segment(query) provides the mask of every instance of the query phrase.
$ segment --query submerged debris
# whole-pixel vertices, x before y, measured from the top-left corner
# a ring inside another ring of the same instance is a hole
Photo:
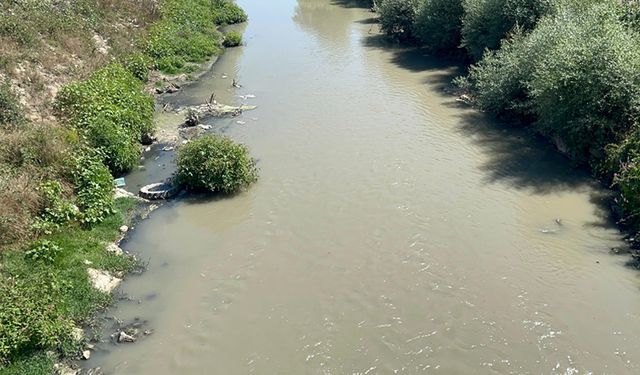
[[[258,106],[251,105],[231,106],[219,103],[214,100],[211,102],[182,109],[177,111],[178,113],[186,111],[185,121],[183,125],[185,127],[192,127],[197,125],[206,118],[215,117],[238,117],[242,112],[255,109]]]
[[[139,193],[141,197],[150,200],[155,200],[168,199],[173,197],[180,192],[180,187],[170,182],[161,182],[159,183],[155,183],[144,186],[141,188]]]

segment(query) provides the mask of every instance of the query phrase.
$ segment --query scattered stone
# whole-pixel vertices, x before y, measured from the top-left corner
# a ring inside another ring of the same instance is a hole
[[[91,355],[91,352],[88,350],[84,350],[81,355],[81,359],[85,360],[89,360]]]
[[[110,243],[106,248],[106,251],[114,254],[118,256],[120,256],[124,254],[124,252],[119,246],[114,243]]]
[[[205,131],[201,128],[196,126],[197,127],[193,127],[183,128],[179,129],[179,135],[186,140],[192,140],[202,135]]]
[[[213,127],[210,125],[198,124],[200,125],[196,125],[199,127],[204,130],[209,130]]]
[[[94,34],[92,38],[94,42],[96,49],[100,54],[107,55],[109,52],[110,47],[108,46],[107,41],[107,40],[100,35],[96,33],[97,34]]]
[[[153,330],[149,329],[145,330],[144,330],[143,334],[146,336],[151,335],[153,332]]]
[[[97,289],[106,293],[110,293],[121,283],[122,279],[116,277],[110,274],[109,272],[101,270],[97,270],[92,268],[87,269],[92,286]]]
[[[155,90],[156,94],[175,93],[179,91],[181,87],[177,84],[172,82],[167,82],[169,83],[165,86],[161,87],[157,87]]]
[[[54,365],[54,373],[57,375],[77,375],[81,372],[80,371],[79,369],[73,369],[67,365],[59,363]]]
[[[126,342],[132,343],[136,341],[136,339],[135,337],[128,334],[123,331],[120,331],[118,335],[118,341],[119,343]]]
[[[172,146],[165,146],[167,147],[163,147],[162,150],[163,151],[170,151],[174,150],[174,147]]]
[[[71,335],[75,342],[82,342],[84,339],[84,331],[82,328],[78,327],[74,327],[72,330]]]
[[[122,225],[119,229],[122,234],[123,232],[123,234],[127,232],[128,232],[129,228],[127,225]]]
[[[90,265],[94,263],[89,260],[85,259],[83,262],[85,265]]]

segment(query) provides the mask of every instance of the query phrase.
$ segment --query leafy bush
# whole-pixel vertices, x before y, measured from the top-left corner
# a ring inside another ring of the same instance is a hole
[[[106,162],[114,173],[120,173],[128,170],[135,165],[140,152],[135,142],[141,140],[144,134],[153,134],[153,99],[142,92],[142,83],[120,64],[113,63],[97,71],[87,80],[69,85],[63,88],[58,96],[56,105],[59,113],[73,126],[81,130],[91,145],[102,150]]]
[[[528,83],[537,65],[537,60],[543,57],[548,44],[551,40],[539,40],[534,36],[526,38],[521,33],[517,33],[512,37],[504,42],[501,49],[495,52],[487,51],[481,61],[476,65],[472,65],[469,69],[469,74],[466,80],[459,80],[458,82],[475,93],[475,103],[481,109],[496,115],[503,115],[522,118],[530,118],[531,114]]]
[[[35,228],[45,233],[49,234],[55,229],[74,220],[77,215],[77,208],[68,200],[62,197],[63,190],[60,182],[51,180],[43,183],[38,189],[44,199],[44,207],[34,224]]]
[[[633,125],[640,121],[640,42],[635,33],[631,32],[620,22],[618,9],[604,3],[584,11],[565,11],[559,16],[542,23],[535,31],[535,38],[557,40],[544,52],[544,58],[537,64],[529,83],[534,111],[538,119],[536,126],[542,133],[560,136],[578,160],[587,160],[604,157],[599,153],[608,143],[620,141]]]
[[[102,151],[103,159],[104,164],[115,174],[119,174],[130,170],[137,165],[141,154],[141,148],[137,139],[134,139],[128,130],[122,127],[116,122],[111,119],[101,116],[99,116],[86,127],[85,132],[87,138],[92,146],[96,147]]]
[[[191,189],[227,193],[233,193],[249,185],[257,180],[257,172],[254,161],[250,157],[246,147],[235,143],[229,138],[218,135],[207,135],[180,148],[177,159],[177,177],[179,183]]]
[[[238,32],[234,31],[231,31],[226,34],[224,38],[223,45],[226,47],[236,47],[242,44],[242,36],[243,35]]]
[[[72,169],[71,178],[73,179],[76,191],[76,205],[80,208],[79,218],[80,222],[89,226],[99,223],[114,212],[113,199],[113,178],[106,166],[102,162],[103,157],[99,152],[83,151],[74,157],[74,165]]]
[[[483,56],[485,49],[494,50],[500,46],[500,42],[515,26],[519,26],[520,30],[525,31],[533,29],[538,21],[542,16],[551,12],[553,8],[551,0],[464,0],[464,13],[462,31],[463,39],[462,43],[472,57],[477,60]]]
[[[26,258],[31,261],[38,262],[43,262],[49,264],[53,264],[58,256],[62,251],[61,247],[55,243],[51,241],[47,240],[40,240],[33,244],[25,253]]]
[[[463,12],[462,0],[426,0],[419,9],[416,19],[415,26],[415,36],[423,43],[432,50],[439,52],[450,52],[455,50],[459,47],[461,39],[461,32]]]
[[[391,36],[403,41],[411,40],[414,36],[414,26],[420,4],[420,0],[386,0],[379,6],[380,22],[382,31]]]
[[[123,63],[124,67],[136,78],[143,82],[147,82],[148,80],[149,72],[151,61],[147,56],[140,53],[136,53],[126,58]]]

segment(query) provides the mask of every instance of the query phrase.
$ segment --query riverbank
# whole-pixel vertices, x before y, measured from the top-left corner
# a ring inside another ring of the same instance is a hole
[[[636,100],[640,92],[640,57],[639,9],[637,3],[608,0],[595,0],[586,5],[572,0],[517,2],[501,0],[492,1],[484,0],[462,1],[421,0],[403,1],[386,0],[379,3],[381,29],[391,37],[411,45],[417,45],[435,55],[443,54],[457,57],[467,65],[468,72],[454,81],[466,93],[459,98],[513,126],[523,127],[543,136],[575,164],[586,168],[616,194],[610,207],[619,226],[626,231],[629,243],[638,249],[639,245],[637,234],[640,230],[640,197],[638,127],[640,116]]]
[[[0,64],[0,78],[5,81],[0,89],[0,135],[2,142],[0,149],[0,202],[0,231],[0,374],[51,374],[54,362],[83,357],[85,339],[73,334],[79,325],[92,327],[94,314],[112,302],[111,289],[129,272],[140,269],[141,263],[116,247],[135,218],[155,207],[137,199],[113,193],[114,178],[138,166],[143,144],[152,142],[155,130],[152,120],[154,99],[149,91],[162,93],[166,82],[190,82],[206,71],[222,51],[223,35],[218,30],[221,26],[246,21],[246,14],[232,2],[182,1],[165,0],[155,5],[112,1],[108,7],[101,2],[74,2],[61,7],[47,2],[36,4],[1,4],[0,35],[5,53]],[[73,38],[81,31],[89,36],[75,44]],[[40,20],[49,17],[46,30]],[[8,27],[19,22],[20,28]],[[38,91],[40,100],[34,100]]]
[[[518,129],[508,129],[441,90],[457,72],[458,65],[426,56],[424,51],[399,47],[370,32],[372,13],[350,6],[354,1],[308,0],[239,0],[251,17],[244,47],[226,52],[213,71],[187,90],[165,98],[170,105],[189,107],[206,102],[214,90],[220,102],[256,104],[258,108],[237,117],[204,122],[248,146],[260,161],[261,180],[249,190],[230,199],[193,197],[172,201],[139,226],[124,247],[149,260],[149,271],[124,283],[121,290],[131,299],[114,305],[107,313],[129,323],[139,318],[155,331],[134,345],[100,345],[86,364],[112,374],[197,375],[215,371],[227,374],[408,373],[515,373],[520,374],[609,373],[634,375],[638,372],[640,327],[637,271],[624,266],[629,257],[609,254],[610,247],[625,246],[598,199],[607,195],[589,175],[573,168],[554,148]],[[127,182],[158,180],[154,168],[171,170],[167,151]],[[231,88],[231,77],[239,77],[243,88]],[[163,118],[181,120],[171,113],[158,113]]]

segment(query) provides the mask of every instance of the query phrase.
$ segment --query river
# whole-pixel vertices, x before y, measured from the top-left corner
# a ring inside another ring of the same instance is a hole
[[[426,56],[425,52],[389,46],[379,37],[370,12],[346,0],[238,0],[251,17],[245,32],[246,47],[228,50],[211,71],[196,84],[165,100],[183,104],[205,103],[213,90],[220,102],[256,104],[259,108],[234,119],[214,120],[213,127],[246,144],[258,161],[261,179],[246,192],[232,198],[187,199],[170,202],[139,225],[124,247],[149,260],[149,272],[128,279],[121,290],[133,300],[119,303],[109,313],[126,321],[138,317],[147,320],[154,333],[135,344],[100,344],[87,365],[100,367],[108,374],[338,374],[640,374],[640,273],[628,266],[629,256],[612,254],[611,249],[625,246],[619,233],[607,219],[607,193],[546,144],[518,130],[507,129],[457,101],[442,90],[459,71],[455,65]],[[149,167],[129,177],[130,183],[172,171],[168,160],[147,158]],[[239,89],[230,88],[233,76],[244,86]],[[176,122],[172,115],[159,115],[159,121]]]

